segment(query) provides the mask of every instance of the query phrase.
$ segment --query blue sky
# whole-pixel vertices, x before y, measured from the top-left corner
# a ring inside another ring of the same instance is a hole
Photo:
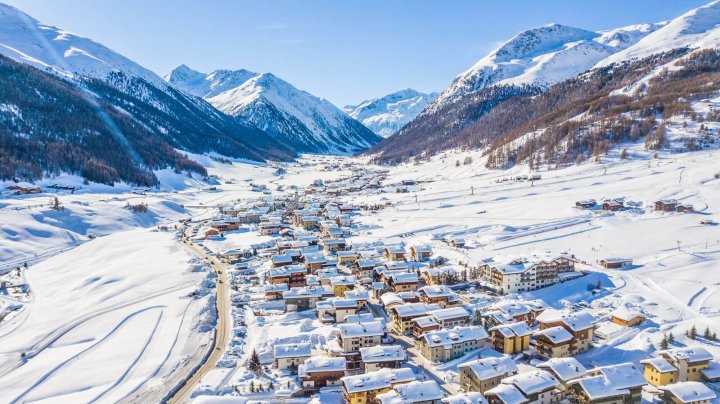
[[[709,1],[683,0],[605,0],[601,1],[557,0],[508,0],[496,2],[474,0],[313,0],[269,0],[265,1],[209,0],[0,0],[17,7],[44,23],[57,26],[96,40],[162,75],[181,63],[204,72],[224,68],[271,72],[301,88],[341,106],[409,87],[428,92],[442,90],[450,81],[499,44],[525,29],[554,22],[594,30],[606,29],[631,24],[667,20]]]

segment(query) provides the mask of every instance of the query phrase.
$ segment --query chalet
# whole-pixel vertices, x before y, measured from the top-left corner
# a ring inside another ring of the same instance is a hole
[[[620,308],[615,310],[610,314],[612,322],[625,327],[629,327],[637,325],[645,321],[645,316],[640,313],[636,311],[630,310],[624,308]]]
[[[433,253],[433,251],[431,247],[427,245],[416,245],[410,247],[410,253],[412,261],[420,262],[425,261],[431,257]]]
[[[471,391],[457,394],[443,398],[441,401],[442,404],[487,404],[487,401],[483,394],[478,392],[473,392]]]
[[[312,356],[311,351],[311,345],[308,343],[297,343],[295,344],[278,344],[274,345],[274,357],[275,367],[279,370],[289,370],[293,371],[297,370],[298,366],[303,363]]]
[[[352,290],[346,290],[344,294],[345,298],[347,299],[356,301],[359,309],[366,309],[369,302],[370,296],[369,292],[366,290],[362,290],[354,289]]]
[[[393,322],[395,328],[399,333],[409,335],[412,331],[412,319],[429,315],[432,311],[440,309],[440,306],[436,304],[412,303],[406,303],[404,304],[395,305],[390,308],[390,316]]]
[[[593,208],[598,205],[597,204],[596,200],[592,199],[587,199],[589,200],[585,200],[577,201],[575,205],[577,209],[589,209]]]
[[[426,286],[419,289],[420,297],[423,302],[429,304],[436,303],[440,305],[440,307],[444,308],[461,304],[461,302],[457,295],[445,285],[436,285],[432,286]]]
[[[380,321],[370,321],[372,322],[350,323],[338,324],[339,333],[336,342],[342,353],[358,353],[360,348],[369,347],[381,344],[382,338],[385,334],[385,325]]]
[[[286,311],[290,312],[295,311],[301,311],[315,309],[317,304],[328,291],[322,287],[307,287],[295,287],[291,288],[287,291],[283,292],[283,298],[285,302]]]
[[[703,371],[709,367],[713,358],[711,354],[703,348],[697,347],[693,348],[687,347],[661,351],[658,357],[641,361],[644,366],[644,377],[651,384],[655,386],[663,386],[671,383],[691,381],[699,381],[703,380]]]
[[[395,273],[389,276],[388,285],[393,291],[397,293],[401,292],[414,291],[417,289],[418,282],[419,280],[417,274],[413,272],[412,273],[403,272],[399,273]]]
[[[285,283],[291,288],[305,286],[306,282],[305,278],[307,274],[307,270],[305,266],[301,265],[289,265],[287,266],[274,268],[269,271],[268,276],[268,280],[270,284],[276,284]]]
[[[343,238],[328,238],[323,240],[323,244],[325,249],[331,252],[336,252],[344,250],[347,248],[347,241]]]
[[[499,325],[489,329],[493,348],[499,352],[506,354],[511,354],[520,353],[528,349],[530,344],[530,337],[532,331],[525,321],[516,323]]]
[[[426,333],[432,331],[438,330],[442,328],[441,324],[431,316],[425,316],[423,317],[419,317],[412,320],[412,325],[413,335],[416,340],[419,340]]]
[[[586,375],[587,369],[576,359],[572,357],[567,357],[563,358],[552,358],[535,366],[539,369],[543,369],[549,371],[561,383],[558,387],[560,398],[562,399],[566,393],[569,382],[582,377]]]
[[[392,390],[377,395],[377,401],[381,404],[439,404],[441,399],[444,397],[444,393],[436,381],[432,380],[424,381],[413,381],[409,383],[395,386]]]
[[[491,357],[469,361],[459,365],[458,368],[460,375],[460,385],[463,390],[468,391],[485,393],[488,390],[499,385],[503,379],[509,377],[518,373],[518,368],[510,356],[502,356],[500,357]]]
[[[285,283],[281,283],[277,284],[269,284],[264,286],[265,300],[277,300],[283,298],[283,292],[288,291],[288,285]]]
[[[623,363],[615,365],[601,367],[590,370],[586,376],[572,380],[568,384],[568,389],[580,403],[641,403],[642,387],[647,384],[639,369],[633,363]]]
[[[332,300],[318,301],[316,304],[316,309],[318,318],[321,322],[326,323],[343,322],[348,316],[356,314],[359,309],[358,305],[358,301],[350,299],[330,299]]]
[[[330,279],[330,284],[336,296],[341,297],[345,296],[345,292],[354,289],[355,285],[356,278],[353,276],[337,276]]]
[[[418,343],[420,351],[425,358],[433,362],[443,362],[455,359],[464,355],[468,352],[478,349],[484,346],[487,339],[488,335],[484,328],[477,326],[470,326],[468,327],[457,327],[449,329],[444,329],[425,333]]]
[[[266,236],[275,234],[279,233],[282,228],[282,225],[278,223],[261,223],[258,225],[258,229],[261,236],[262,235]]]
[[[666,200],[661,200],[654,202],[655,210],[661,212],[674,212],[679,204],[677,200],[673,199],[664,199]]]
[[[354,251],[338,251],[337,254],[338,263],[341,264],[352,264],[356,262],[358,257],[358,253]]]
[[[273,268],[284,267],[282,266],[290,265],[293,263],[293,259],[291,255],[287,254],[281,254],[277,255],[273,255],[271,258],[271,263]]]
[[[389,260],[396,261],[404,260],[407,254],[403,247],[398,245],[399,246],[387,246],[384,251],[385,258]]]
[[[618,211],[622,210],[625,206],[624,205],[624,201],[615,199],[610,199],[612,200],[607,200],[603,202],[602,207],[603,210],[608,211]]]
[[[558,358],[571,356],[571,345],[573,341],[573,335],[563,327],[559,326],[555,326],[535,332],[533,336],[535,341],[535,350],[537,354],[547,358]]]
[[[511,398],[507,396],[515,396],[514,392],[507,395],[507,389],[498,388],[501,386],[511,386],[521,393],[524,398],[523,402],[534,403],[550,403],[558,401],[556,397],[558,392],[557,387],[561,384],[550,372],[543,370],[536,370],[534,371],[518,374],[502,380],[501,385],[487,391],[486,395],[490,402],[493,402],[496,397],[507,403],[519,402],[515,397]]]
[[[603,267],[607,269],[613,269],[627,267],[632,265],[632,259],[618,258],[604,258],[599,261],[599,264]]]
[[[353,272],[356,277],[361,283],[364,281],[372,281],[374,278],[375,268],[380,264],[378,261],[369,259],[357,259],[353,268]]]
[[[457,278],[457,271],[453,266],[447,265],[446,266],[429,268],[422,268],[420,271],[425,281],[426,285],[445,285],[453,283]]]
[[[702,404],[709,403],[717,398],[717,394],[707,386],[704,384],[699,382],[687,381],[663,386],[659,389],[663,392],[661,396],[663,402],[675,404],[687,404],[691,403],[696,404]]]
[[[469,321],[470,317],[470,313],[464,307],[460,306],[461,307],[454,307],[431,311],[430,316],[443,328],[447,328],[466,325]]]
[[[304,229],[309,230],[314,230],[319,229],[319,224],[321,220],[321,218],[317,216],[303,216],[301,223],[301,225]]]
[[[417,379],[411,368],[399,368],[397,369],[382,369],[375,371],[342,378],[343,390],[343,398],[346,403],[351,404],[361,404],[374,403],[379,402],[375,399],[378,395],[389,391],[396,386],[412,382]]]
[[[677,212],[680,213],[690,213],[694,212],[694,206],[690,204],[679,204],[677,207]]]
[[[401,345],[377,345],[375,346],[360,348],[360,352],[363,369],[364,372],[372,372],[384,368],[388,368],[392,369],[399,368],[402,362],[406,361],[406,356],[405,351]]]
[[[323,254],[318,252],[308,253],[302,256],[303,263],[307,266],[311,273],[314,273],[321,268],[325,264],[327,263],[327,260]]]
[[[311,395],[317,392],[321,388],[326,387],[337,386],[341,384],[341,380],[346,374],[346,363],[345,358],[340,357],[314,356],[305,360],[302,364],[298,366],[298,375],[300,378],[306,395]]]
[[[593,315],[587,312],[575,312],[567,315],[563,315],[555,311],[547,311],[536,320],[540,323],[539,329],[542,331],[553,328],[553,331],[542,334],[544,341],[552,340],[552,338],[558,338],[557,343],[566,337],[566,334],[559,331],[555,327],[563,327],[572,337],[569,343],[551,352],[544,352],[544,355],[549,357],[568,356],[573,356],[589,349],[594,335],[594,326],[597,320]],[[565,349],[567,349],[567,353],[561,355]],[[552,348],[552,345],[546,345],[547,348]]]

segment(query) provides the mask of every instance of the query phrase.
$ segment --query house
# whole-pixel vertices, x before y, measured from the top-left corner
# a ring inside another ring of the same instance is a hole
[[[493,348],[499,352],[506,354],[513,354],[522,352],[529,349],[530,341],[530,337],[532,331],[526,322],[516,322],[518,323],[504,324],[493,327],[489,329]]]
[[[661,387],[663,402],[677,404],[687,404],[691,403],[696,404],[705,404],[717,398],[716,393],[703,383],[692,381],[669,384]]]
[[[454,292],[444,285],[432,285],[430,286],[425,286],[419,289],[420,297],[423,302],[430,304],[437,303],[443,308],[456,305],[461,304],[460,300]]]
[[[406,361],[406,356],[405,351],[401,345],[376,345],[375,346],[360,348],[360,353],[362,364],[363,372],[372,372],[384,368],[391,368],[389,369],[399,368],[402,362]]]
[[[287,254],[280,254],[276,255],[271,256],[271,263],[273,268],[277,268],[293,264],[293,260],[291,255]]]
[[[322,299],[324,295],[328,293],[328,290],[322,287],[305,286],[307,287],[293,287],[283,293],[283,298],[285,301],[286,312],[310,310],[316,308],[316,304]]]
[[[390,316],[396,331],[402,334],[410,334],[412,331],[412,325],[411,321],[416,318],[428,315],[435,310],[439,310],[440,306],[436,304],[414,303],[405,303],[403,304],[395,305],[390,308]]]
[[[458,368],[460,375],[460,385],[463,390],[483,393],[490,389],[499,385],[504,378],[509,377],[518,373],[518,368],[510,356],[503,356],[499,357],[492,357],[473,360],[459,365]]]
[[[308,343],[293,343],[291,344],[276,344],[274,347],[274,357],[275,367],[279,370],[289,370],[293,371],[297,370],[298,366],[303,363],[312,356],[311,351],[311,345]]]
[[[673,199],[667,199],[663,200],[661,200],[654,202],[655,210],[655,211],[666,212],[671,212],[675,211],[678,205],[679,204],[677,200]]]
[[[457,327],[449,329],[443,329],[426,333],[422,337],[418,342],[419,347],[421,352],[424,357],[433,362],[443,362],[458,358],[470,351],[478,349],[484,346],[487,340],[488,335],[484,328],[477,326],[470,326],[466,327]]]
[[[315,273],[315,272],[323,267],[328,261],[322,253],[318,252],[310,253],[303,254],[302,259],[304,263],[310,271],[311,273]]]
[[[267,236],[279,233],[282,228],[282,225],[278,223],[259,223],[258,228],[260,235],[261,235]]]
[[[632,259],[620,258],[604,258],[599,261],[599,264],[603,267],[607,269],[614,269],[631,266],[632,264]]]
[[[690,204],[679,204],[676,209],[678,213],[690,213],[694,212],[694,206]]]
[[[338,326],[339,332],[336,339],[329,346],[332,354],[336,356],[345,356],[348,362],[348,370],[359,369],[361,365],[359,350],[362,348],[375,346],[382,343],[382,339],[386,332],[385,325],[380,321],[371,321],[373,322],[349,323],[341,324]]]
[[[313,394],[323,387],[338,386],[341,384],[341,378],[346,375],[346,362],[344,357],[330,357],[321,355],[319,356],[314,356],[305,360],[302,364],[298,366],[298,375],[301,380],[306,395]]]
[[[537,320],[540,324],[539,328],[541,331],[559,326],[563,328],[571,334],[572,338],[568,345],[561,349],[567,349],[567,354],[562,356],[572,356],[585,351],[589,349],[594,336],[594,326],[597,320],[593,315],[587,312],[576,312],[568,314],[561,314],[560,312],[547,310]],[[551,332],[558,336],[565,335],[556,330]]]
[[[556,397],[559,392],[556,388],[561,384],[551,373],[545,370],[537,370],[515,375],[502,380],[501,385],[512,385],[522,394],[529,403],[552,403],[558,401]],[[493,402],[493,388],[485,392],[489,400]]]
[[[383,369],[376,371],[346,377],[342,378],[343,392],[343,398],[346,403],[351,404],[364,404],[375,403],[377,395],[387,392],[396,386],[409,383],[416,380],[414,372],[408,368],[400,368],[396,369]]]
[[[568,389],[580,403],[641,403],[642,387],[647,384],[639,368],[631,363],[623,363],[609,366],[600,367],[590,370],[586,376],[573,380],[568,383]]]
[[[536,353],[547,358],[559,358],[571,356],[571,346],[574,336],[563,327],[559,326],[555,326],[535,332],[533,336],[535,341],[535,349]]]
[[[358,258],[358,253],[354,251],[338,251],[337,254],[338,263],[341,264],[351,264],[355,263]]]
[[[343,238],[327,238],[323,240],[323,244],[325,249],[331,252],[336,252],[344,250],[347,248],[347,241]]]
[[[301,287],[306,285],[306,280],[307,268],[303,265],[290,265],[271,269],[268,274],[268,282],[271,284],[279,284],[283,283],[292,288],[295,287]]]
[[[405,384],[397,385],[390,391],[377,395],[377,401],[381,404],[439,404],[441,399],[444,397],[444,393],[440,388],[437,382],[433,380],[427,380],[425,381],[415,381]]]
[[[535,366],[539,369],[543,369],[549,371],[561,383],[558,387],[560,398],[563,398],[567,390],[568,383],[572,380],[577,379],[586,375],[587,369],[576,359],[572,357],[566,357],[562,358],[552,358]]]
[[[399,245],[395,246],[387,246],[384,250],[384,254],[386,259],[394,261],[400,261],[405,259],[407,254],[403,247]]]
[[[371,281],[374,279],[375,269],[381,263],[373,259],[356,259],[353,269],[353,273],[357,279],[361,282],[367,281]]]
[[[700,347],[685,347],[660,351],[658,357],[641,361],[644,367],[644,375],[646,380],[651,384],[655,386],[661,386],[678,382],[695,381],[699,381],[703,380],[703,371],[710,367],[713,356],[706,350]]]
[[[621,309],[617,309],[610,314],[612,322],[625,327],[629,327],[637,325],[641,323],[645,320],[645,316],[640,313],[636,311],[630,310],[623,308],[619,308]]]
[[[277,284],[268,284],[264,286],[265,299],[269,301],[272,300],[277,300],[283,298],[283,292],[288,291],[288,285],[285,283],[281,283]]]
[[[366,290],[351,289],[353,290],[346,290],[344,294],[346,299],[353,300],[357,302],[358,309],[366,309],[370,298],[370,293]]]
[[[388,285],[393,291],[397,293],[403,292],[414,291],[417,289],[418,282],[419,280],[417,274],[413,272],[409,273],[405,272],[389,274]]]
[[[346,291],[352,290],[355,286],[355,282],[356,278],[353,276],[337,276],[330,279],[330,284],[336,296],[341,297],[345,295]]]
[[[511,384],[506,384],[502,383],[486,392],[485,393],[486,398],[490,404],[524,404],[530,402],[517,387]]]
[[[535,253],[531,255],[511,259],[496,257],[485,261],[479,268],[483,280],[490,285],[500,293],[505,294],[535,290],[582,275],[574,271],[575,260],[573,256],[566,254]]]
[[[486,399],[482,393],[477,392],[469,392],[461,393],[446,397],[441,400],[441,404],[486,404],[488,403]]]
[[[597,204],[596,200],[592,199],[587,199],[589,200],[585,200],[577,201],[575,205],[577,209],[589,209],[594,208]]]
[[[410,247],[410,253],[412,261],[420,262],[425,261],[431,257],[433,253],[433,251],[431,247],[427,245],[415,245]]]
[[[425,333],[441,329],[442,327],[433,316],[425,316],[423,317],[419,317],[412,320],[413,337],[418,341]]]
[[[603,202],[602,207],[603,210],[608,211],[618,211],[623,209],[624,207],[624,203],[622,200],[612,199],[611,200],[607,200]]]
[[[335,299],[316,302],[316,309],[319,321],[326,323],[343,322],[348,316],[356,314],[359,309],[358,302],[357,300],[347,299]]]
[[[446,265],[441,267],[425,268],[421,268],[420,271],[425,281],[426,285],[445,285],[450,284],[456,281],[458,272],[452,265]]]
[[[464,307],[460,306],[461,307],[455,307],[436,310],[430,312],[430,316],[443,328],[448,328],[458,326],[463,326],[469,323],[470,313]]]

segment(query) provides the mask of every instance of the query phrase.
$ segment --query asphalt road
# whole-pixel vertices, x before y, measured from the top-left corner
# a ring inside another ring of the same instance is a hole
[[[215,336],[212,346],[212,352],[190,378],[185,381],[181,388],[177,391],[175,395],[168,400],[169,403],[181,403],[187,401],[190,397],[190,395],[202,378],[209,372],[217,368],[216,365],[223,356],[225,350],[232,336],[232,321],[230,291],[230,287],[227,270],[230,266],[222,262],[218,259],[214,257],[209,257],[205,251],[200,247],[194,244],[190,244],[189,226],[185,233],[183,245],[193,253],[199,257],[205,257],[208,262],[218,275],[217,279],[216,290],[217,295],[216,302],[216,307],[218,315]]]

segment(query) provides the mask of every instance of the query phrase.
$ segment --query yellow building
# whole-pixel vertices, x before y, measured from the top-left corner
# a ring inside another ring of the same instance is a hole
[[[642,360],[641,363],[644,367],[644,376],[648,383],[657,387],[673,383],[676,381],[678,376],[676,368],[662,357],[652,358],[653,359]]]
[[[713,357],[709,352],[702,348],[697,347],[693,348],[680,348],[661,351],[658,357],[641,361],[644,367],[644,376],[649,383],[658,386],[666,385],[671,383],[702,380],[702,371],[708,367]]]
[[[411,368],[399,368],[397,369],[382,369],[374,372],[370,372],[351,376],[346,376],[341,379],[343,387],[343,397],[346,403],[351,404],[367,404],[375,402],[377,395],[390,391],[394,387],[398,385],[409,383],[417,379]]]
[[[507,354],[512,354],[519,353],[525,350],[529,349],[531,330],[527,323],[523,322],[518,322],[516,323],[499,325],[490,329],[490,334],[493,346],[493,348],[499,352]]]

